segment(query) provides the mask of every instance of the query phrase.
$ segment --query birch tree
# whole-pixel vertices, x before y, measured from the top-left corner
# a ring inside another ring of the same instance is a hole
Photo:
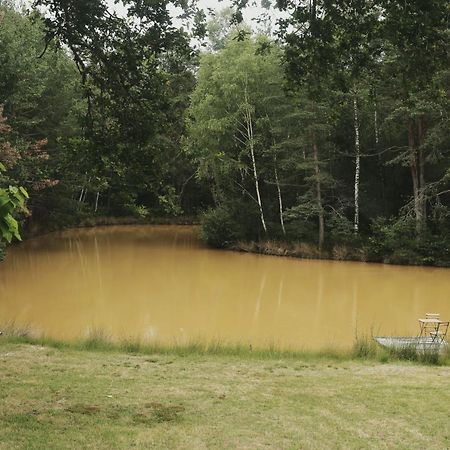
[[[267,233],[267,228],[265,220],[259,184],[257,166],[256,167],[255,148],[255,139],[253,129],[253,111],[254,107],[250,104],[249,99],[248,87],[245,84],[244,89],[244,104],[242,105],[243,113],[243,117],[245,132],[241,134],[245,141],[241,141],[248,147],[250,152],[254,179],[256,196],[260,215],[261,223],[265,233]]]
[[[216,187],[224,194],[225,200],[241,196],[257,210],[261,229],[265,236],[270,231],[267,220],[267,215],[279,214],[280,226],[284,228],[281,191],[279,180],[280,175],[271,149],[273,136],[268,131],[270,127],[270,119],[276,115],[276,106],[269,99],[273,93],[282,97],[283,72],[278,51],[275,47],[264,53],[257,53],[262,44],[268,44],[267,38],[251,38],[241,41],[230,39],[221,51],[203,56],[200,65],[198,84],[192,98],[190,113],[191,118],[189,130],[188,151],[199,163],[199,177],[211,179]],[[266,204],[273,195],[276,199],[277,209],[268,211]],[[275,175],[276,190],[271,186]],[[283,97],[280,102],[288,102],[287,98]]]

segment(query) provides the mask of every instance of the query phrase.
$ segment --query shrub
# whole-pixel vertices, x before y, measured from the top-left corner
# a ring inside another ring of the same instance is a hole
[[[350,221],[343,215],[334,214],[330,216],[328,222],[328,226],[330,229],[331,241],[335,244],[347,246],[356,247],[360,246],[360,234],[355,233],[354,230],[353,223]]]
[[[240,225],[234,218],[232,213],[224,207],[218,207],[214,209],[210,209],[203,213],[201,220],[202,229],[201,231],[202,239],[206,241],[209,245],[219,248],[223,248],[229,246],[234,242],[240,239],[243,233]]]
[[[410,218],[389,219],[382,218],[375,220],[372,224],[372,235],[370,239],[368,248],[370,260],[400,264],[416,264],[450,266],[450,241],[448,237],[434,234],[429,230],[425,230],[419,237],[416,232],[414,219]]]

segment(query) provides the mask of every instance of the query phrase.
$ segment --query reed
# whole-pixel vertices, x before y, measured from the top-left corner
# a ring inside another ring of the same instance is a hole
[[[17,326],[13,323],[8,323],[0,326],[3,333],[0,337],[0,343],[11,343],[37,345],[61,349],[104,352],[117,352],[148,355],[155,354],[183,356],[195,355],[200,356],[236,357],[244,359],[285,359],[309,361],[318,360],[344,361],[349,360],[371,360],[380,362],[401,361],[409,361],[421,364],[444,365],[450,365],[450,349],[441,353],[431,352],[416,352],[414,348],[390,349],[384,349],[378,346],[369,335],[356,335],[353,346],[349,349],[343,349],[331,347],[315,350],[281,348],[272,343],[264,347],[257,347],[244,343],[231,343],[220,340],[191,340],[187,342],[182,342],[163,343],[155,341],[144,341],[136,336],[125,339],[115,339],[103,330],[95,328],[88,331],[87,335],[83,338],[72,340],[63,340],[45,336],[39,336],[34,333],[31,328]]]
[[[381,362],[398,361],[404,361],[415,362],[427,365],[450,365],[450,351],[447,347],[443,352],[432,349],[428,350],[417,350],[415,346],[410,346],[408,345],[403,347],[386,349],[379,347],[371,337],[363,335],[365,336],[356,336],[355,342],[353,346],[353,354],[356,359],[368,359],[377,360]]]
[[[32,331],[30,326],[22,326],[15,323],[15,321],[7,321],[0,324],[0,328],[1,336],[10,339],[18,340],[22,340],[26,341],[31,338]]]
[[[379,355],[380,349],[372,338],[366,335],[356,335],[352,350],[352,353],[355,359],[375,359]]]

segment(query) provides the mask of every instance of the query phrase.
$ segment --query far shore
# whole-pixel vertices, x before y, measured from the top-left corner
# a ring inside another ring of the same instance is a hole
[[[449,268],[445,266],[424,264],[412,261],[402,261],[386,258],[382,261],[370,259],[367,250],[363,248],[357,248],[344,245],[336,245],[329,249],[319,249],[317,245],[305,242],[293,242],[267,239],[259,241],[246,241],[240,240],[230,243],[221,250],[251,253],[273,256],[280,256],[303,259],[338,261],[346,261],[403,266]],[[178,216],[170,217],[158,216],[141,218],[130,216],[119,217],[111,216],[92,216],[81,220],[76,224],[55,229],[47,229],[40,225],[31,223],[25,226],[22,234],[23,240],[38,237],[51,233],[68,229],[89,228],[104,226],[127,225],[172,225],[195,226],[200,230],[201,224],[199,218],[195,216]],[[201,231],[198,234],[201,239]]]

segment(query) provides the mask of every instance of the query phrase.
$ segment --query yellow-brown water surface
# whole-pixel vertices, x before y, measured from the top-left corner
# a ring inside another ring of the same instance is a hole
[[[441,317],[450,318],[450,269],[393,266],[377,264],[291,259],[208,249],[198,240],[193,227],[173,226],[140,226],[116,226],[64,231],[29,240],[9,249],[6,261],[0,265],[0,323],[14,322],[16,326],[29,328],[35,334],[67,339],[82,337],[99,330],[115,338],[139,338],[166,343],[184,343],[201,340],[219,340],[225,343],[242,343],[257,346],[273,345],[301,349],[314,349],[351,346],[357,334],[415,335],[418,329],[417,320],[428,312],[439,312]]]

